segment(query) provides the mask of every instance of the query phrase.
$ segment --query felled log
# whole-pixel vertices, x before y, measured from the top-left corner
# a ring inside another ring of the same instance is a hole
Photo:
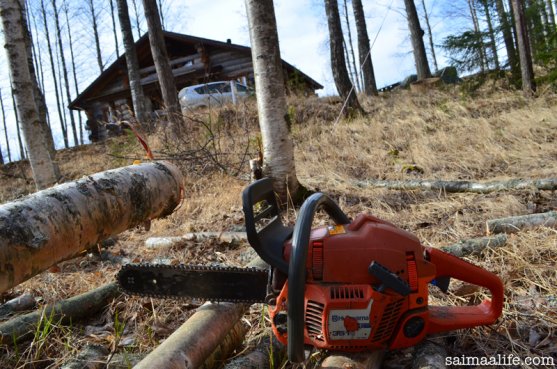
[[[467,255],[477,254],[481,253],[486,247],[490,247],[494,248],[504,246],[507,241],[507,237],[504,233],[499,235],[484,237],[472,239],[462,240],[454,244],[447,246],[441,247],[442,251],[449,253],[458,257],[469,256]]]
[[[224,243],[235,243],[245,241],[247,241],[247,236],[245,232],[198,232],[196,233],[188,233],[182,236],[172,237],[152,237],[147,239],[145,243],[147,248],[169,248],[182,246],[189,241],[194,241],[215,240]]]
[[[80,351],[77,356],[61,366],[61,369],[102,369],[106,367],[106,359],[109,353],[108,349],[100,345],[86,345],[85,348]]]
[[[340,354],[334,354],[328,357],[321,363],[320,368],[323,369],[380,369],[386,352],[382,350],[378,350],[370,353],[346,354],[338,355]]]
[[[215,303],[207,303],[202,306],[179,328],[134,368],[137,369],[149,369],[153,368],[182,369],[196,368],[202,365],[205,361],[224,339],[248,308],[249,304]],[[267,264],[258,259],[247,266],[265,268]]]
[[[120,295],[120,291],[115,283],[110,283],[88,292],[56,303],[36,311],[26,314],[18,316],[0,324],[0,344],[10,344],[22,341],[32,336],[35,331],[37,326],[44,320],[50,320],[53,322],[60,322],[63,324],[89,317],[103,308],[111,301]]]
[[[104,239],[141,224],[147,220],[168,215],[177,207],[181,200],[182,184],[182,177],[179,171],[174,165],[163,162],[157,162],[130,166],[100,173],[38,192],[22,199],[0,206],[0,293],[47,269],[54,264],[93,246]]]
[[[515,233],[521,230],[534,228],[542,226],[547,227],[557,227],[557,211],[550,211],[550,212],[511,217],[489,220],[486,222],[487,234],[510,233]]]
[[[433,342],[429,340],[426,340],[418,345],[414,351],[412,369],[447,369],[446,362],[447,352],[444,346]]]
[[[235,349],[241,345],[249,329],[249,327],[247,323],[241,320],[239,320],[221,343],[204,362],[200,369],[207,369],[220,368],[225,360],[231,356]]]
[[[473,193],[485,193],[514,190],[526,190],[530,189],[545,190],[557,190],[557,178],[547,178],[545,179],[516,179],[478,183],[480,182],[462,181],[424,180],[409,180],[405,181],[395,180],[374,180],[356,181],[355,184],[359,187],[384,188],[395,190],[427,190],[440,191],[448,193],[470,192]]]
[[[36,303],[35,299],[33,295],[29,293],[25,293],[8,301],[1,305],[0,306],[0,319],[8,316],[14,313],[34,308]]]
[[[246,368],[255,369],[266,369],[272,367],[279,367],[281,360],[285,355],[286,347],[280,342],[276,338],[270,329],[266,329],[260,334],[253,338],[247,345],[249,348],[246,353],[233,359],[225,365],[224,369],[242,369]]]

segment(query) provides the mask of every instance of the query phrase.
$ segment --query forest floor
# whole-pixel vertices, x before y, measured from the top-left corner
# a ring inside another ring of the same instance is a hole
[[[300,183],[331,195],[351,218],[362,212],[373,214],[415,234],[425,246],[438,247],[485,235],[485,220],[557,209],[556,192],[528,190],[476,194],[468,193],[451,194],[433,191],[402,191],[359,187],[354,182],[369,179],[435,179],[488,181],[515,178],[555,178],[557,171],[557,95],[549,89],[533,100],[526,99],[518,92],[510,92],[491,85],[473,94],[458,86],[419,94],[408,91],[397,91],[363,101],[366,116],[335,123],[340,107],[338,101],[321,99],[291,100],[289,110],[296,149],[296,165]],[[185,199],[181,207],[166,219],[153,221],[150,231],[140,228],[122,233],[102,254],[92,252],[59,264],[56,272],[45,272],[0,296],[2,302],[28,291],[36,297],[41,305],[82,293],[113,280],[121,261],[244,265],[251,255],[249,245],[242,243],[225,244],[214,241],[188,241],[170,249],[146,248],[145,241],[148,237],[182,235],[188,232],[213,231],[242,231],[241,191],[249,182],[249,170],[245,160],[257,156],[258,138],[257,119],[253,102],[244,107],[191,113],[181,129],[159,126],[146,136],[157,158],[171,160],[181,168],[185,177]],[[506,298],[502,317],[492,326],[452,332],[446,335],[448,354],[484,357],[512,354],[521,357],[553,357],[557,363],[557,230],[543,227],[510,236],[507,245],[465,259],[499,275],[504,282]],[[86,321],[63,325],[53,321],[47,333],[36,336],[32,342],[0,347],[0,368],[55,368],[72,358],[87,342],[103,345],[112,353],[129,355],[130,360],[152,350],[191,315],[200,304],[196,301],[177,301],[121,296],[100,314]],[[101,143],[61,151],[58,157],[65,180],[72,180],[91,173],[130,164],[136,159],[145,160],[144,151],[130,133]],[[0,167],[0,201],[5,202],[34,191],[29,169],[23,162]],[[457,284],[446,297],[435,294],[431,303],[477,303],[485,294],[477,289],[467,290]],[[410,368],[413,348],[388,353],[383,368]],[[255,335],[268,321],[261,318],[263,307],[255,304],[247,318],[253,324],[249,335]],[[295,210],[289,209],[287,216],[291,223],[295,218]]]

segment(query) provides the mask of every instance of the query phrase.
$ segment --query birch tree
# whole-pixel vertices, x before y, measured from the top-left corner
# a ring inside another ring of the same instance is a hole
[[[424,17],[426,25],[428,32],[428,37],[430,46],[431,54],[433,60],[435,71],[437,72],[439,68],[438,67],[437,59],[434,44],[432,30],[430,23],[429,16],[425,2],[425,0],[421,0],[422,7],[424,12]]]
[[[50,31],[49,29],[45,5],[44,4],[44,0],[41,0],[40,3],[45,36],[49,58],[52,75],[52,81],[54,86],[56,102],[57,110],[62,133],[65,148],[69,147],[67,128],[65,122],[65,115],[64,115],[60,100],[58,81],[56,70],[56,64],[54,58],[52,47],[50,40]]]
[[[119,49],[119,44],[117,34],[116,22],[115,17],[116,19],[114,12],[115,11],[114,6],[114,0],[109,0],[110,10],[111,19],[113,32],[116,52],[116,58],[118,58],[120,54]]]
[[[13,111],[15,120],[16,128],[16,133],[18,144],[20,156],[20,160],[24,160],[26,157],[25,151],[22,138],[21,135],[21,131],[19,115],[18,113],[16,100],[15,97],[14,85],[10,74],[10,85]]]
[[[273,179],[274,189],[283,201],[287,199],[288,194],[294,196],[298,193],[299,185],[296,174],[294,158],[294,149],[287,119],[287,111],[284,80],[273,0],[245,0],[249,27],[259,120],[263,144],[263,170],[266,176]]]
[[[156,0],[143,0],[143,4],[148,30],[150,44],[152,54],[163,99],[170,120],[175,120],[179,112],[179,104],[176,87],[167,52]]]
[[[97,14],[95,8],[94,0],[87,0],[88,8],[91,19],[91,23],[95,44],[96,53],[97,59],[97,63],[99,67],[100,72],[103,73],[104,67],[102,59],[102,55],[100,45],[100,41],[98,29]]]
[[[431,77],[431,75],[426,52],[423,40],[424,33],[420,25],[420,24],[414,0],[404,0],[410,34],[418,80],[422,80]]]
[[[33,175],[37,189],[45,188],[54,184],[57,180],[54,166],[46,143],[41,136],[35,133],[41,130],[38,109],[35,102],[33,87],[28,65],[28,59],[24,35],[25,29],[22,23],[23,16],[21,4],[16,0],[0,0],[0,15],[4,33],[5,45],[10,73],[13,83],[17,109],[21,118],[21,124],[28,152]]]
[[[77,76],[75,58],[73,44],[72,33],[70,24],[69,19],[69,7],[66,2],[64,9],[66,23],[67,27],[68,37],[68,43],[70,54],[70,58],[72,69],[72,73],[75,91],[75,95],[78,96],[79,94],[79,86]],[[81,112],[78,112],[79,132],[79,142],[83,144],[83,123],[82,119]]]
[[[370,46],[370,41],[368,35],[366,22],[362,2],[361,0],[352,0],[353,9],[357,33],[358,43],[358,50],[360,67],[362,71],[363,79],[363,85],[365,94],[369,96],[378,94],[372,60]]]
[[[339,13],[337,0],[325,0],[325,7],[327,18],[329,33],[329,40],[331,64],[334,79],[336,87],[342,99],[346,102],[347,110],[345,110],[346,114],[360,113],[363,111],[356,96],[356,92],[350,80],[346,66],[343,50],[343,36]]]
[[[145,110],[145,101],[139,70],[139,64],[134,42],[132,29],[129,16],[128,8],[126,0],[116,0],[119,20],[125,52],[130,88],[135,116],[138,121],[144,123],[147,117]]]
[[[30,29],[24,0],[18,0],[22,11],[20,12],[23,31],[24,42],[26,49],[27,59],[27,63],[29,70],[30,78],[34,94],[33,94],[40,122],[40,131],[36,132],[41,135],[48,148],[52,160],[55,161],[56,151],[52,134],[48,122],[48,110],[43,92],[40,88],[38,81],[37,70],[35,69],[35,65],[33,57],[34,51],[32,35]],[[55,171],[58,177],[59,173],[57,164],[54,162]]]
[[[71,101],[71,97],[68,73],[64,52],[64,47],[62,39],[62,33],[60,25],[58,8],[57,5],[56,0],[51,0],[51,4],[53,8],[57,42],[58,43],[60,59],[61,63],[60,64],[62,70],[62,74],[66,95],[66,99],[68,103]],[[74,141],[74,145],[78,145],[79,143],[76,125],[73,113],[70,109],[69,114],[70,120],[70,124],[72,131]]]
[[[346,33],[348,37],[348,44],[345,43],[346,51],[347,55],[347,62],[352,65],[353,73],[353,77],[354,75],[353,81],[358,91],[361,91],[360,78],[359,69],[356,64],[356,60],[354,50],[354,45],[352,39],[352,35],[350,19],[348,9],[347,0],[343,0],[344,13],[346,26]]]
[[[6,145],[7,150],[8,160],[10,163],[12,160],[8,134],[5,110],[4,105],[1,89],[0,92],[0,105],[2,120]]]

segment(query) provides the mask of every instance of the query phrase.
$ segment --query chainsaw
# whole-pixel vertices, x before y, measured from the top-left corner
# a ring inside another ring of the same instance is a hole
[[[258,254],[270,267],[266,269],[213,266],[130,264],[123,266],[117,277],[121,287],[126,293],[163,298],[197,298],[213,301],[244,302],[264,302],[269,304],[273,333],[287,347],[288,357],[291,362],[304,361],[304,345],[310,345],[320,349],[350,351],[405,348],[418,344],[426,335],[495,323],[502,311],[504,290],[501,280],[494,274],[435,248],[422,246],[416,236],[372,215],[359,215],[352,222],[333,200],[322,193],[313,194],[303,204],[294,228],[284,226],[270,179],[262,179],[248,186],[243,193],[243,206],[248,241]],[[490,291],[492,299],[475,306],[433,306],[428,303],[429,286],[433,285],[447,293],[451,278],[486,288]],[[311,229],[315,214],[320,208],[326,212],[334,224]]]

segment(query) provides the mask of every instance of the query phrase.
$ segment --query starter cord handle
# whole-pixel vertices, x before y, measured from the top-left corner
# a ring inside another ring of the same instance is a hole
[[[315,214],[321,206],[337,225],[350,223],[350,219],[346,215],[332,199],[322,193],[315,193],[305,201],[300,210],[294,229],[292,241],[292,250],[289,263],[288,274],[288,318],[287,322],[288,342],[287,349],[289,361],[298,363],[304,361],[304,302],[306,275],[306,263],[311,232],[311,228]]]
[[[434,264],[436,268],[436,278],[443,277],[449,277],[489,289],[492,296],[491,300],[485,300],[481,304],[474,306],[429,306],[429,315],[430,313],[428,332],[429,334],[455,330],[458,329],[469,328],[481,325],[491,325],[498,319],[502,312],[504,300],[504,288],[501,279],[494,274],[454,256],[437,249],[436,248],[425,248],[426,254],[430,262]]]

